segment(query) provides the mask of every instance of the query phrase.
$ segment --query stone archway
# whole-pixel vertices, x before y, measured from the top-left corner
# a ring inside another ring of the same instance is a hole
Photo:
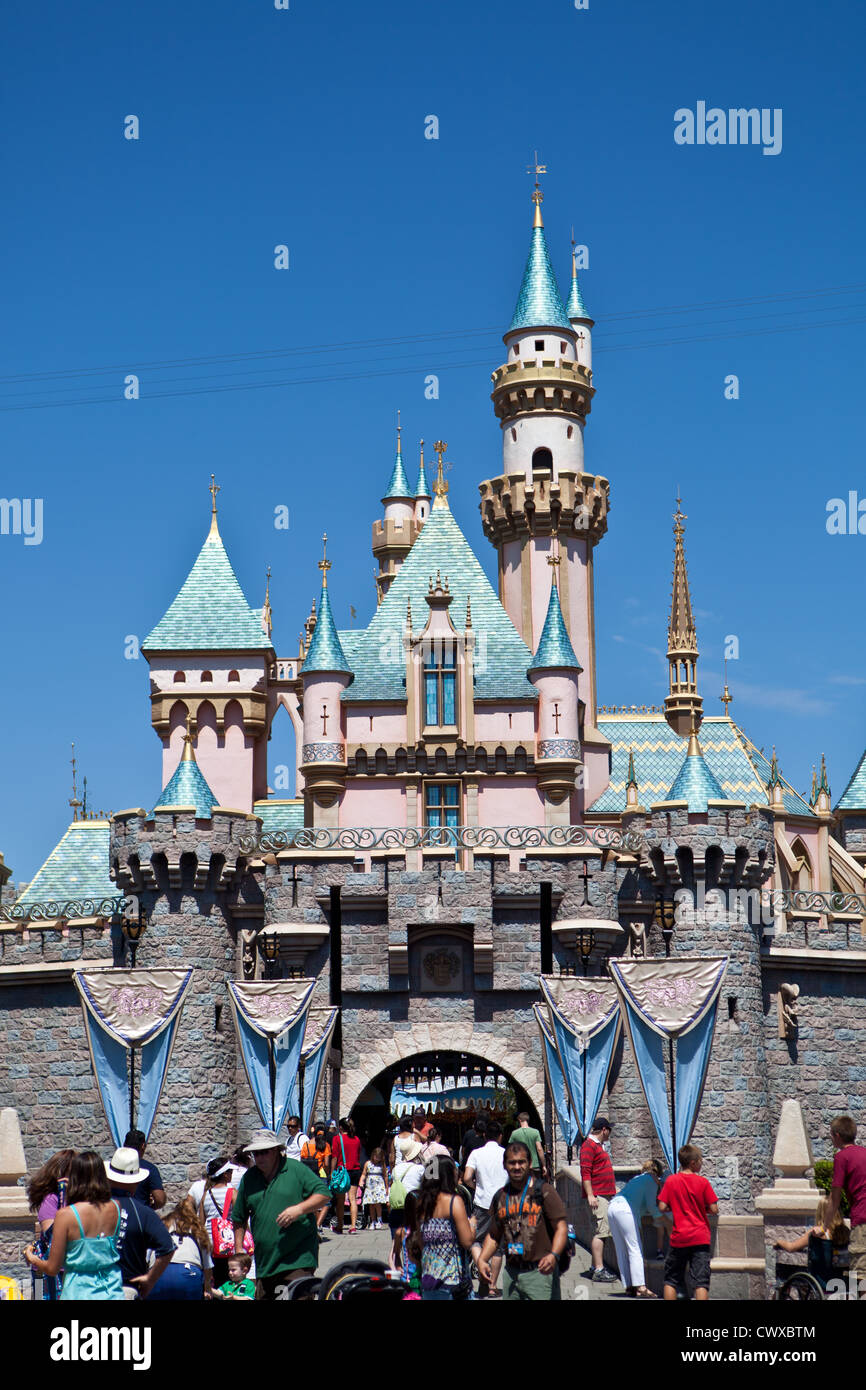
[[[443,1022],[439,1024],[421,1024],[399,1030],[366,1046],[356,1066],[346,1064],[340,1077],[340,1113],[348,1115],[363,1090],[380,1074],[400,1062],[423,1053],[434,1052],[452,1053],[457,1051],[475,1056],[489,1062],[514,1079],[528,1095],[540,1116],[544,1116],[545,1096],[545,1082],[541,1057],[515,1050],[514,1042],[478,1028],[470,1023]]]

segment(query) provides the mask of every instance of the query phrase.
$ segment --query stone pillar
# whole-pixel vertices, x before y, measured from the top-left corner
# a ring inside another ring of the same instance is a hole
[[[791,1240],[800,1236],[815,1223],[817,1204],[822,1194],[810,1176],[814,1163],[810,1140],[806,1130],[800,1102],[794,1099],[783,1100],[776,1136],[773,1164],[778,1176],[755,1199],[755,1209],[763,1216],[768,1293],[773,1288],[778,1265],[781,1271],[783,1266],[806,1266],[806,1252],[791,1254],[774,1250],[774,1243],[780,1239]]]
[[[29,1271],[21,1253],[23,1246],[33,1239],[35,1216],[30,1212],[24,1188],[17,1181],[25,1176],[27,1169],[17,1111],[8,1107],[0,1110],[0,1271],[20,1281],[25,1296],[29,1297],[30,1287]]]

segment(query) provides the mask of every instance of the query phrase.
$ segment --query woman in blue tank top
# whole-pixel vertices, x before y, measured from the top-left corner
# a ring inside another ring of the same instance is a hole
[[[64,1270],[60,1301],[123,1300],[124,1296],[116,1240],[121,1208],[112,1199],[103,1161],[95,1151],[86,1151],[73,1158],[69,1174],[68,1207],[58,1212],[54,1222],[50,1252],[47,1260],[40,1259],[30,1244],[24,1252],[29,1264],[39,1273],[51,1277]]]

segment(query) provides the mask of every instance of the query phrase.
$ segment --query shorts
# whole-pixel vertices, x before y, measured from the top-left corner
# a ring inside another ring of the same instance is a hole
[[[474,1243],[483,1246],[485,1239],[489,1233],[493,1213],[491,1209],[484,1208],[475,1203],[472,1209],[472,1215],[476,1222]],[[502,1253],[503,1244],[501,1242],[494,1254]]]
[[[710,1246],[706,1244],[669,1248],[664,1267],[664,1282],[675,1287],[678,1293],[687,1296],[686,1275],[687,1273],[695,1289],[702,1288],[709,1290],[710,1284]]]
[[[592,1237],[598,1236],[602,1239],[610,1237],[611,1233],[608,1218],[608,1210],[611,1197],[597,1196],[597,1206],[594,1210],[591,1206],[589,1211],[592,1222]]]
[[[861,1287],[866,1288],[866,1224],[860,1224],[852,1228],[849,1245],[849,1268],[856,1276],[858,1283]]]

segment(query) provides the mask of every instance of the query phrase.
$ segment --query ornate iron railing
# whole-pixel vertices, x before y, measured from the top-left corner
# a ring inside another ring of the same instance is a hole
[[[838,891],[828,893],[810,890],[762,890],[761,895],[762,906],[766,906],[776,915],[789,912],[818,912],[822,914],[855,913],[866,915],[866,896]]]
[[[71,920],[78,918],[101,917],[110,917],[121,914],[127,899],[122,896],[105,898],[82,898],[62,901],[32,902],[12,905],[8,907],[0,906],[0,922],[11,923],[26,921],[38,921]]]
[[[258,835],[241,836],[239,846],[244,853],[269,852],[291,849],[318,851],[355,850],[367,852],[379,849],[464,849],[476,851],[498,848],[514,850],[577,848],[585,846],[639,852],[643,846],[643,837],[633,831],[623,832],[609,826],[493,827],[425,827],[304,827],[293,830],[263,832]]]

